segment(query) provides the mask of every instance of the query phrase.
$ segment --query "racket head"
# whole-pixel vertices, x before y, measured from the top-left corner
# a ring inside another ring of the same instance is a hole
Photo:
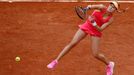
[[[85,9],[80,6],[76,6],[75,9],[75,11],[79,18],[83,20],[87,19],[87,10],[83,10]]]

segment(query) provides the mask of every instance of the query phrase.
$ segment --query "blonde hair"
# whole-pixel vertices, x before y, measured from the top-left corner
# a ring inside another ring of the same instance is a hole
[[[116,8],[118,11],[119,7],[119,3],[118,5],[117,1],[113,1],[109,4],[113,4]]]

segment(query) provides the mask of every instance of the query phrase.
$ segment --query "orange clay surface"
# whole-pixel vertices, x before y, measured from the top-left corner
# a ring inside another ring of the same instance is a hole
[[[54,70],[50,70],[46,68],[46,65],[54,59],[60,52],[64,47],[66,45],[70,42],[73,37],[75,33],[78,29],[78,25],[84,23],[84,21],[80,20],[74,11],[74,7],[79,5],[84,6],[91,3],[32,3],[28,2],[30,3],[0,3],[0,75],[105,75],[105,68],[106,66],[101,62],[97,60],[92,56],[90,35],[88,36],[84,39],[64,57],[59,63]],[[100,50],[110,59],[114,61],[115,61],[116,65],[115,70],[115,74],[113,75],[133,75],[134,73],[134,43],[133,45],[134,39],[134,4],[121,4],[121,7],[129,7],[130,9],[125,13],[117,13],[117,11],[114,15],[114,22],[108,28],[103,31],[103,35],[101,39],[101,41]],[[20,56],[21,60],[20,62],[16,62],[15,59],[16,56]],[[90,15],[92,11],[89,11]]]

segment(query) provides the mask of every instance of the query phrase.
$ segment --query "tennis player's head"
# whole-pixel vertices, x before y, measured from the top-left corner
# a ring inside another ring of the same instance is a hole
[[[116,11],[117,9],[118,11],[119,5],[116,1],[112,1],[109,5],[107,9],[107,11],[111,13]]]

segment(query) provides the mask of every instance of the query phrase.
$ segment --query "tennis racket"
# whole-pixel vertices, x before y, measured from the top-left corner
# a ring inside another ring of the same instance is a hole
[[[87,19],[87,9],[84,9],[84,8],[80,6],[76,6],[75,9],[75,11],[79,18],[83,20]]]

